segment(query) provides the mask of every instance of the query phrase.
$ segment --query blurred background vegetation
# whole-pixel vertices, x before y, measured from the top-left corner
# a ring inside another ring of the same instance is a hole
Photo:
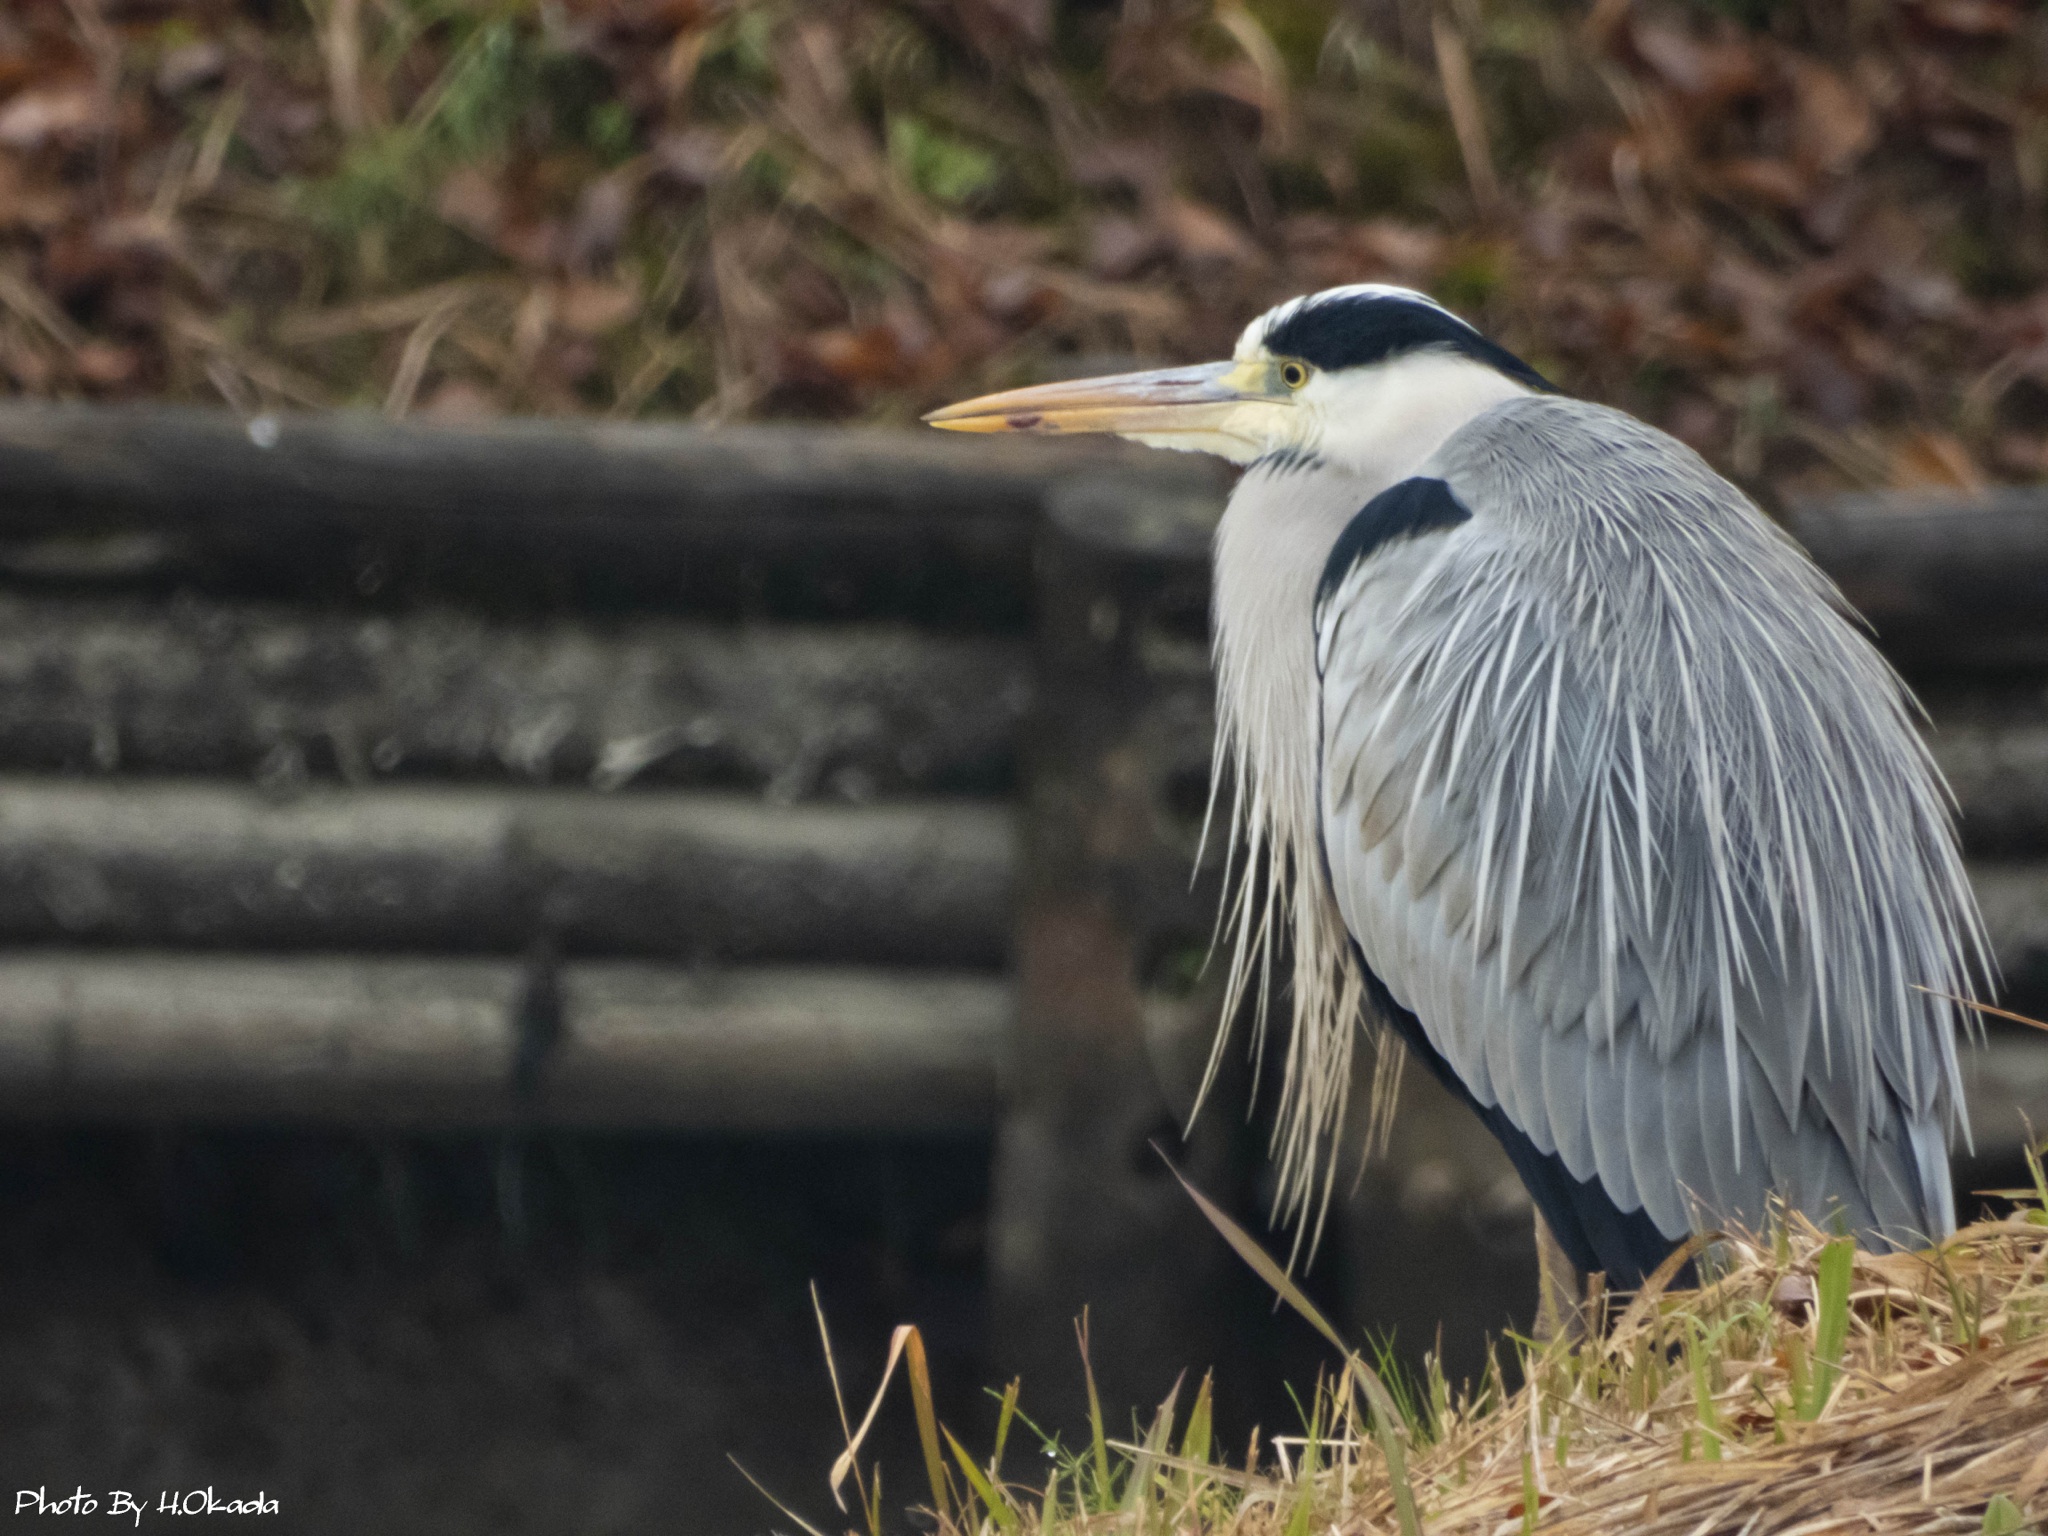
[[[13,0],[0,11],[0,381],[26,395],[224,399],[238,409],[345,404],[443,419],[513,412],[902,421],[948,396],[1107,360],[1214,357],[1269,302],[1306,289],[1369,277],[1414,284],[1464,310],[1573,390],[1628,406],[1663,424],[1766,493],[2037,477],[2048,467],[2048,11],[2018,0],[1124,0],[758,0]]]

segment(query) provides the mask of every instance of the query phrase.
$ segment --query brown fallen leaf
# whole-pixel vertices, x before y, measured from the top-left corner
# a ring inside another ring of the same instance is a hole
[[[1753,199],[1784,209],[1797,207],[1806,199],[1809,189],[1808,176],[1798,167],[1784,160],[1764,157],[1741,157],[1720,162],[1709,169],[1711,178],[1726,194],[1737,199]]]
[[[1813,1278],[1806,1274],[1790,1273],[1781,1278],[1771,1292],[1771,1303],[1781,1311],[1794,1312],[1816,1305],[1817,1291]]]
[[[586,184],[578,199],[575,211],[566,228],[566,258],[570,265],[594,272],[610,264],[626,234],[643,173],[640,165],[610,172]]]
[[[1788,62],[1795,86],[1794,154],[1801,167],[1810,174],[1838,175],[1847,171],[1877,144],[1878,126],[1875,112],[1861,90],[1828,66],[1811,59],[1795,58]]]
[[[698,190],[710,187],[723,171],[731,141],[726,134],[708,125],[694,124],[687,127],[657,135],[652,144],[655,173],[678,186]]]
[[[71,357],[71,366],[83,382],[107,388],[115,388],[127,383],[137,375],[142,363],[142,356],[135,348],[91,340],[78,348]]]
[[[605,334],[628,321],[638,312],[640,297],[638,291],[628,285],[585,280],[572,280],[561,285],[557,292],[554,313],[556,324],[569,334],[592,338]]]
[[[488,420],[503,414],[503,406],[491,392],[475,382],[464,378],[449,378],[438,384],[415,414],[422,419],[444,423],[461,423]]]
[[[154,82],[157,90],[166,97],[175,97],[219,81],[227,70],[227,52],[217,41],[202,39],[172,47],[166,51],[158,65]]]
[[[466,164],[457,167],[444,178],[435,196],[435,211],[442,220],[487,244],[496,244],[507,220],[508,200],[499,178],[478,165]]]
[[[1166,231],[1151,222],[1120,214],[1108,214],[1094,220],[1088,228],[1085,259],[1087,270],[1095,276],[1113,281],[1128,279],[1172,253],[1172,242]]]
[[[1921,0],[1916,8],[1922,19],[1935,28],[1963,36],[1977,38],[2000,37],[2016,33],[2023,22],[2019,9],[2003,0]]]
[[[806,359],[835,381],[855,385],[884,382],[903,373],[903,360],[894,332],[887,325],[874,324],[857,327],[834,327],[816,332],[803,339],[801,350]]]
[[[0,108],[0,146],[32,152],[50,142],[75,143],[86,141],[105,123],[104,100],[96,85],[88,81],[57,84],[18,92]]]
[[[1263,263],[1263,254],[1246,233],[1231,221],[1213,209],[1187,198],[1174,197],[1165,201],[1159,210],[1159,220],[1183,259],[1198,261],[1219,261],[1233,266],[1250,267]]]
[[[1889,463],[1889,484],[1900,489],[1939,487],[1976,492],[1985,488],[1986,478],[1962,442],[1951,434],[1933,430],[1920,430],[1908,434],[1893,445]]]
[[[1664,21],[1642,20],[1631,27],[1629,35],[1638,55],[1670,86],[1700,106],[1719,105],[1756,92],[1761,82],[1761,71],[1755,50],[1740,41],[1707,41]]]

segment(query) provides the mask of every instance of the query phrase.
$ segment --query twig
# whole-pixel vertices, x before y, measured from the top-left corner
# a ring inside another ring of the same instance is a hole
[[[1432,26],[1440,81],[1476,208],[1482,217],[1490,217],[1500,205],[1500,188],[1490,152],[1482,103],[1465,43],[1448,18],[1440,14],[1433,19]]]
[[[402,419],[410,410],[435,348],[467,303],[467,293],[452,294],[418,323],[407,339],[383,408],[385,416],[392,420]]]

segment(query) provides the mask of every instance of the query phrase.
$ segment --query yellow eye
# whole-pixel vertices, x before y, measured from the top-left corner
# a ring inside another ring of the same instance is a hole
[[[1280,364],[1279,377],[1289,390],[1298,390],[1305,386],[1309,378],[1309,369],[1306,365],[1298,361],[1289,360]]]

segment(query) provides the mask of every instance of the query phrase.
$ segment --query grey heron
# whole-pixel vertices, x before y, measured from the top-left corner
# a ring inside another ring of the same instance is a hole
[[[1219,765],[1238,864],[1230,902],[1233,1000],[1277,959],[1290,981],[1291,1032],[1276,1145],[1287,1212],[1310,1223],[1324,1207],[1360,1018],[1380,1021],[1499,1137],[1556,1240],[1577,1269],[1632,1289],[1691,1232],[1731,1221],[1759,1229],[1773,1199],[1874,1243],[1923,1245],[1955,1228],[1948,1148],[1963,1119],[1955,1035],[1991,968],[1940,777],[1914,727],[1915,705],[1823,573],[1738,490],[1685,445],[1623,412],[1572,398],[1440,304],[1407,289],[1359,284],[1291,300],[1251,322],[1229,361],[1014,390],[947,407],[925,419],[949,430],[1115,434],[1154,446],[1211,453],[1243,466],[1214,539],[1214,637],[1219,699]]]

